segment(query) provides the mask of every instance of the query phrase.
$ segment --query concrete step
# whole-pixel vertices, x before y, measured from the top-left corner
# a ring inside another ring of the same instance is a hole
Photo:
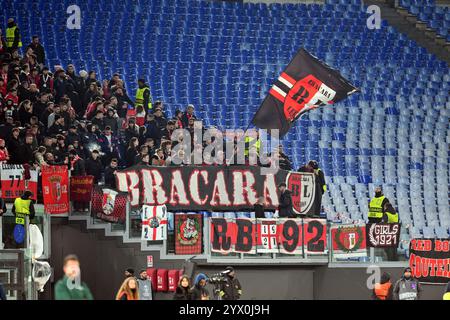
[[[445,61],[450,65],[449,45],[446,42],[442,37],[438,36],[435,30],[428,28],[426,24],[418,20],[417,17],[411,14],[405,9],[400,7],[394,8],[387,4],[386,0],[364,0],[364,4],[368,6],[371,5],[379,5],[382,19],[386,20],[393,27],[400,32],[406,34],[410,39],[415,41],[421,46],[427,49],[428,52],[434,54],[439,58]]]

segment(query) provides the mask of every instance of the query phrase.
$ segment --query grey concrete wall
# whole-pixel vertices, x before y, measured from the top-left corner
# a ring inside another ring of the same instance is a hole
[[[102,236],[103,231],[86,231],[82,225],[58,221],[57,223],[53,222],[51,235],[52,249],[52,255],[50,261],[51,266],[54,268],[54,283],[63,276],[62,266],[64,257],[69,254],[75,254],[79,257],[81,264],[81,274],[82,280],[88,285],[96,299],[114,299],[117,291],[123,281],[125,268],[134,268],[137,274],[141,268],[146,268],[147,264],[147,253],[141,253],[139,244],[123,244],[120,237],[106,237]],[[159,253],[152,252],[154,259],[154,265],[159,268],[176,269],[181,269],[182,265],[182,261],[159,261]],[[160,293],[158,298],[170,298],[170,294]],[[53,288],[48,289],[45,298],[52,298],[49,291],[53,292]]]
[[[80,225],[56,220],[52,225],[52,255],[50,263],[55,269],[55,281],[63,276],[62,262],[65,255],[73,253],[78,255],[81,262],[82,280],[87,283],[96,299],[113,299],[124,277],[123,273],[126,268],[133,267],[137,273],[140,268],[145,268],[147,254],[152,254],[154,258],[154,264],[155,268],[181,269],[183,261],[160,261],[158,253],[141,253],[138,245],[121,243],[119,238],[107,238],[101,235],[101,231],[87,231]],[[326,266],[234,266],[243,288],[243,299],[278,299],[282,300],[303,299],[334,299],[341,300],[346,299],[365,300],[370,299],[370,292],[366,287],[366,282],[368,275],[365,268],[330,268]],[[444,286],[424,285],[423,299],[442,299]],[[196,273],[203,272],[210,274],[224,270],[225,266],[215,266],[199,264],[196,268]],[[382,270],[389,272],[393,280],[397,280],[402,272],[402,268],[388,268]],[[46,292],[39,297],[47,300],[52,298],[52,285],[47,285]],[[157,293],[155,299],[172,299],[172,293]]]

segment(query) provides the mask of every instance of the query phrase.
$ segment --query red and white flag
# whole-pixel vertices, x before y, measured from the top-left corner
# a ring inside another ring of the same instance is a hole
[[[143,205],[142,210],[142,235],[140,239],[150,241],[163,240],[167,239],[167,227],[168,223],[167,216],[167,209],[165,205],[159,206],[153,206]]]
[[[259,253],[275,253],[279,252],[278,247],[278,234],[277,219],[257,219],[257,225],[258,223],[257,231],[258,229],[257,252]]]

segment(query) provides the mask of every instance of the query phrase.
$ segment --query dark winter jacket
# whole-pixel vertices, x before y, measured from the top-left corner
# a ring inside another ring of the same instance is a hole
[[[292,205],[292,194],[290,190],[286,189],[284,193],[280,194],[279,201],[279,217],[294,217],[294,215]]]
[[[33,52],[36,56],[36,59],[39,64],[45,64],[45,51],[43,46],[40,43],[36,44],[32,43],[26,48],[32,48]]]
[[[287,157],[281,157],[279,160],[279,165],[280,169],[289,171],[292,170],[292,165],[290,161]]]
[[[209,300],[209,294],[208,290],[204,287],[200,286],[200,284],[199,284],[201,280],[205,280],[208,278],[203,274],[201,273],[197,275],[195,279],[195,284],[191,289],[191,300],[202,300],[202,296],[204,297],[208,297]]]
[[[255,204],[254,207],[255,217],[258,218],[265,218],[265,211],[263,205],[257,204]]]
[[[95,184],[99,182],[101,180],[102,176],[103,166],[101,162],[98,158],[95,161],[93,158],[89,158],[86,162],[86,171],[87,175],[91,175],[94,176],[94,182]]]
[[[117,168],[113,168],[109,166],[105,169],[105,186],[115,189],[116,187],[116,179],[114,173],[114,172],[118,170]]]
[[[118,123],[117,118],[108,116],[107,115],[104,119],[104,125],[105,127],[108,126],[111,128],[112,132],[116,133],[118,130]]]
[[[173,300],[192,300],[191,297],[191,293],[189,288],[184,288],[180,286],[178,286],[173,297]]]
[[[21,159],[20,152],[22,144],[21,144],[20,140],[13,137],[12,136],[8,143],[8,145],[7,147],[9,152],[10,158],[9,163],[12,164],[21,164]]]
[[[128,148],[126,152],[125,157],[126,167],[130,167],[134,165],[135,163],[136,158],[139,154],[139,152],[134,148]]]
[[[324,193],[326,189],[323,187],[326,185],[325,176],[323,170],[319,169],[317,175],[315,175],[316,188],[320,190],[317,191],[321,192],[318,194],[322,194]]]
[[[24,144],[21,149],[20,154],[21,164],[23,164],[27,163],[31,165],[34,161],[34,150],[32,145],[30,144]]]
[[[139,127],[135,125],[136,126],[129,126],[125,131],[125,137],[126,141],[129,141],[134,137],[138,138],[139,136]]]
[[[72,176],[84,176],[86,175],[85,162],[82,158],[80,158],[73,164]]]
[[[226,282],[220,285],[220,296],[221,294],[223,300],[239,300],[242,294],[242,288],[240,283],[238,279],[234,277],[226,276],[225,275]]]
[[[420,294],[422,290],[418,280],[417,280],[411,276],[410,278],[406,278],[403,274],[402,278],[397,281],[393,290],[394,296],[396,300],[419,300]],[[405,270],[406,272],[406,267]]]

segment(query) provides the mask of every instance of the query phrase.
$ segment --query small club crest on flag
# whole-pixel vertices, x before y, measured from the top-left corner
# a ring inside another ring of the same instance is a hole
[[[144,205],[142,208],[142,230],[141,239],[154,241],[167,239],[167,227],[168,223],[167,214],[167,209],[165,205],[159,206],[150,206]]]
[[[269,93],[254,116],[252,122],[256,127],[263,129],[278,129],[280,138],[284,136],[289,130],[295,121],[303,114],[311,110],[323,106],[333,104],[360,90],[354,86],[337,71],[324,63],[306,51],[302,47],[296,54],[287,67],[275,81],[269,91]]]

